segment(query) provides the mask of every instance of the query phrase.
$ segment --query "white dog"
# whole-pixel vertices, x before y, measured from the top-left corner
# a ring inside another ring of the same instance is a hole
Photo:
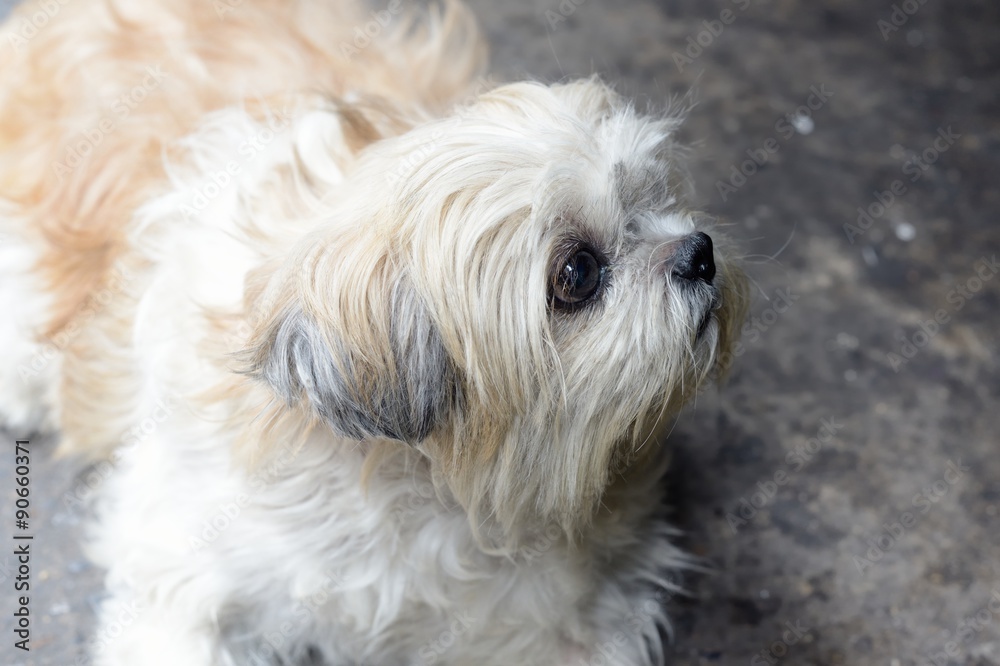
[[[344,0],[55,0],[41,25],[27,5],[4,25],[0,61],[0,280],[0,410],[13,430],[59,429],[65,451],[85,453],[114,466],[102,490],[90,549],[108,573],[109,594],[92,653],[100,666],[645,664],[662,663],[666,592],[676,590],[671,574],[684,564],[662,513],[663,433],[680,407],[714,371],[743,321],[744,280],[685,202],[684,179],[673,137],[678,119],[642,115],[597,79],[550,86],[527,82],[481,90],[482,47],[469,12],[452,1],[426,12],[404,10],[399,0],[367,11]]]

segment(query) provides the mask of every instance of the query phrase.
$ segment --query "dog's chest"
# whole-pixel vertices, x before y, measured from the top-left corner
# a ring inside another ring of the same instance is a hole
[[[273,550],[274,560],[267,563],[271,583],[244,607],[255,608],[253,624],[278,628],[278,639],[284,626],[289,644],[314,646],[331,659],[380,659],[363,663],[491,663],[476,657],[482,650],[517,655],[534,643],[536,650],[556,652],[573,637],[585,634],[576,604],[591,591],[584,566],[566,554],[555,530],[529,541],[515,559],[487,555],[476,544],[464,512],[444,506],[423,473],[388,472],[388,478],[376,476],[364,489],[358,482],[361,460],[356,456],[323,456],[308,462],[308,453],[297,473],[275,481],[259,501],[260,513],[253,513],[257,538],[267,531],[266,541],[283,545]],[[272,551],[260,547],[247,557],[248,569]],[[525,637],[525,645],[509,645],[512,628]],[[234,536],[245,546],[250,534]],[[242,575],[234,571],[234,586]],[[423,661],[406,661],[416,655]]]

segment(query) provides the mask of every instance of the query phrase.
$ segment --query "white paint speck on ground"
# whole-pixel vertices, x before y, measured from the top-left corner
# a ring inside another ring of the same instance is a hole
[[[849,333],[843,332],[837,333],[836,342],[840,347],[848,349],[857,349],[859,345],[859,339],[855,336]]]
[[[916,233],[916,229],[912,224],[905,222],[901,222],[896,225],[894,229],[896,235],[901,241],[908,242],[914,240]]]
[[[811,117],[800,113],[792,118],[791,123],[794,128],[799,134],[806,135],[811,134],[815,128],[815,124]]]

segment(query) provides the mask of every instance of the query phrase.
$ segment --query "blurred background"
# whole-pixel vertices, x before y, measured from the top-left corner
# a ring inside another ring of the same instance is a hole
[[[676,600],[673,664],[909,666],[1000,665],[1000,365],[997,354],[1000,335],[1000,192],[993,183],[1000,175],[1000,4],[983,0],[509,0],[471,0],[491,43],[495,78],[556,80],[599,73],[642,106],[680,99],[694,104],[682,131],[700,204],[742,242],[755,286],[752,314],[727,385],[703,394],[674,430],[675,463],[669,489],[684,548],[705,558],[716,571],[688,579],[691,596]],[[79,545],[89,472],[76,462],[51,460],[52,442],[36,442],[32,477],[36,523],[33,651],[28,656],[11,649],[11,555],[0,555],[3,596],[1,664],[80,665],[100,592],[100,572],[89,566]],[[0,456],[0,479],[12,478],[12,455]],[[13,494],[5,489],[0,514],[12,516]],[[0,14],[14,4],[0,0]]]

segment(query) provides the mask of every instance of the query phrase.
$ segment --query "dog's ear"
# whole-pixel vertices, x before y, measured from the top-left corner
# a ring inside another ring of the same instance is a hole
[[[429,312],[411,286],[404,280],[391,287],[388,300],[362,298],[350,316],[336,312],[333,323],[307,311],[299,301],[280,309],[257,334],[250,352],[250,373],[268,384],[280,398],[293,405],[307,400],[313,411],[338,433],[352,439],[389,438],[417,444],[445,419],[457,396],[455,374],[437,328]]]

